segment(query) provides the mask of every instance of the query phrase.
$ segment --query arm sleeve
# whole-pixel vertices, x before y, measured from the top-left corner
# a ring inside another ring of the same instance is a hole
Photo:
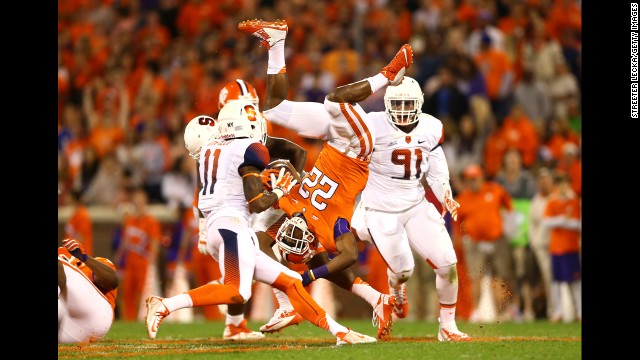
[[[241,167],[249,166],[253,166],[257,168],[261,171],[267,166],[270,160],[270,156],[268,151],[266,147],[262,144],[258,142],[249,144],[245,151],[243,162],[238,166],[238,172]]]
[[[325,139],[328,133],[330,116],[323,103],[311,102],[296,102],[284,100],[277,106],[271,109],[264,111],[263,114],[269,122],[279,125],[296,132],[301,136],[305,137]]]

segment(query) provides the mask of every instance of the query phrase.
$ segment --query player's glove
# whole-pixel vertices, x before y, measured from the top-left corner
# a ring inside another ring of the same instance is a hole
[[[448,211],[451,215],[451,216],[454,221],[457,220],[457,216],[458,216],[457,210],[460,206],[460,204],[453,199],[450,190],[446,190],[444,196],[443,207],[443,211],[442,215],[444,216],[445,212]]]
[[[205,255],[209,255],[209,253],[206,246],[206,219],[204,218],[199,218],[199,233],[198,246],[198,250],[201,254]]]
[[[62,242],[63,246],[76,258],[84,262],[86,261],[88,257],[82,244],[76,240],[68,238],[69,239],[64,239]]]
[[[280,169],[277,179],[273,173],[270,175],[273,188],[272,192],[277,194],[279,200],[283,196],[289,193],[290,190],[297,182],[289,172],[285,173],[285,169],[284,167]]]

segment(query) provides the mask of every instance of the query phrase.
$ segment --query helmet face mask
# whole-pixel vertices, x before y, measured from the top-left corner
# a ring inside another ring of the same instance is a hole
[[[276,242],[281,255],[288,261],[296,263],[304,263],[311,259],[315,254],[317,248],[317,244],[315,239],[315,235],[308,230],[308,226],[305,219],[301,216],[295,216],[286,219],[279,229],[276,235]]]
[[[415,79],[405,76],[400,84],[396,86],[387,86],[384,97],[385,111],[388,118],[393,124],[402,126],[412,124],[418,121],[419,116],[422,112],[421,108],[424,102],[424,95],[421,88]]]
[[[199,160],[200,150],[205,144],[214,139],[218,138],[219,135],[218,130],[218,125],[215,119],[209,116],[203,115],[199,115],[190,120],[185,128],[184,137],[184,142],[190,156],[196,160]]]

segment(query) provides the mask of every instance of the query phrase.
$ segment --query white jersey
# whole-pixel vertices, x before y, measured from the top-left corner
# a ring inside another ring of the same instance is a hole
[[[375,149],[371,158],[369,178],[362,194],[362,201],[366,207],[379,210],[396,212],[404,210],[416,205],[424,200],[425,194],[424,188],[420,182],[423,174],[429,171],[429,158],[431,151],[439,147],[443,140],[443,124],[439,119],[424,113],[420,114],[418,124],[411,132],[407,133],[400,130],[388,120],[385,112],[371,112],[367,115],[372,119],[371,123],[375,125]],[[441,177],[446,166],[435,166],[440,174],[433,174]],[[445,177],[449,178],[447,169]]]
[[[329,101],[326,97],[324,103],[310,102],[296,102],[285,100],[275,107],[263,112],[264,116],[271,122],[296,132],[304,137],[318,138],[326,140],[329,145],[348,157],[364,161],[369,161],[369,156],[372,151],[375,137],[371,120],[359,104],[338,103]]]
[[[208,219],[210,213],[213,219],[222,216],[240,216],[250,222],[250,215],[248,203],[245,197],[242,178],[239,172],[239,168],[246,165],[252,165],[261,170],[265,168],[269,161],[269,154],[267,148],[255,139],[234,139],[232,140],[215,140],[202,147],[198,162],[200,179],[202,184],[202,188],[199,193],[198,207]]]

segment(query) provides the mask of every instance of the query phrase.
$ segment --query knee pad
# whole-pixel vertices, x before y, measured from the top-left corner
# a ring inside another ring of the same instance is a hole
[[[457,280],[457,270],[456,263],[436,269],[433,269],[437,276],[442,278],[452,283]]]
[[[387,272],[390,284],[400,284],[404,283],[409,280],[409,279],[412,275],[414,270],[414,268],[410,268],[412,269],[403,270],[394,273],[389,269],[387,269]]]

